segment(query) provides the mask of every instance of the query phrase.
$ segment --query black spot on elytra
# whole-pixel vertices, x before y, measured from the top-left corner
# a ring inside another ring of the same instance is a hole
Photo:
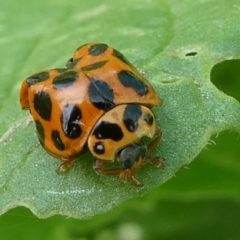
[[[110,109],[114,106],[114,96],[112,88],[105,82],[97,79],[90,79],[90,84],[88,94],[89,92],[89,98],[91,102],[96,108],[106,111]]]
[[[55,146],[58,150],[63,151],[65,148],[65,146],[60,137],[60,135],[58,131],[57,130],[53,130],[51,134],[51,138]]]
[[[105,148],[103,143],[102,142],[98,142],[94,145],[93,149],[96,154],[104,154],[105,152]]]
[[[69,70],[70,69],[74,67],[74,60],[75,59],[71,58],[67,61],[66,66]]]
[[[34,96],[34,108],[41,117],[42,118],[47,121],[49,121],[51,119],[52,105],[51,99],[49,93],[45,91],[39,91],[41,92],[37,92]]]
[[[39,140],[41,144],[41,145],[45,145],[44,144],[45,135],[43,126],[40,121],[36,120],[35,123],[36,128],[37,132],[37,135]]]
[[[98,56],[105,52],[107,50],[108,46],[108,45],[100,43],[99,44],[95,44],[91,46],[88,52],[90,55],[94,56]]]
[[[144,114],[143,118],[147,124],[151,126],[153,123],[154,119],[152,115],[150,114]]]
[[[94,63],[90,65],[88,65],[84,67],[81,68],[82,71],[89,71],[98,69],[103,67],[108,61],[107,59],[106,61],[102,61]]]
[[[132,104],[128,104],[125,109],[123,116],[123,121],[126,128],[131,132],[135,132],[138,128],[138,122],[142,114],[141,107],[138,105]]]
[[[80,120],[82,117],[82,115],[81,111],[76,105],[72,104],[66,104],[63,109],[62,111],[61,122],[63,131],[67,137],[72,138],[70,139],[74,139],[79,138],[82,132],[80,124]]]
[[[49,77],[49,72],[45,71],[39,73],[37,73],[27,78],[26,81],[29,86],[36,84],[36,83],[44,81],[48,79]]]
[[[117,124],[104,121],[101,121],[95,128],[92,134],[98,139],[110,139],[114,141],[118,141],[122,139],[123,137],[123,133],[121,129]]]
[[[115,49],[113,49],[112,55],[119,59],[120,60],[128,65],[132,66],[131,65],[131,64],[122,53],[121,53]]]
[[[74,71],[67,71],[58,76],[53,79],[53,87],[57,89],[66,88],[73,85],[74,83],[78,78],[78,73]]]
[[[69,69],[65,68],[55,68],[57,69],[53,69],[56,70],[58,73],[62,73],[67,71]]]
[[[75,59],[71,58],[71,60],[70,58],[66,64],[67,69],[73,69],[81,59],[82,58]]]
[[[85,44],[84,44],[80,46],[75,50],[78,51],[82,48],[88,45],[88,43],[87,43]]]
[[[136,93],[140,96],[146,95],[148,92],[148,86],[137,77],[133,72],[124,70],[118,73],[118,78],[122,84],[126,87],[132,88],[132,89],[136,91]]]

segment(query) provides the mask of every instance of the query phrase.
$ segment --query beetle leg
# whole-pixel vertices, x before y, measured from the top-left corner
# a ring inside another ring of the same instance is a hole
[[[138,187],[142,187],[144,185],[141,183],[136,179],[135,178],[134,176],[135,172],[133,169],[122,169],[120,173],[119,178],[121,180],[126,181],[128,180],[132,182],[132,184]]]
[[[111,169],[104,169],[104,165],[108,162],[106,161],[105,161],[95,158],[94,165],[93,167],[96,172],[100,174],[107,175],[119,175],[122,169],[121,168]]]
[[[77,160],[77,157],[73,157],[75,158],[65,160],[56,170],[56,171],[59,175],[60,172],[64,172],[65,171],[70,167],[74,164],[73,163]],[[82,155],[87,152],[87,148],[85,145],[84,147],[81,152],[81,153],[78,157]]]
[[[111,169],[103,169],[106,162],[99,159],[95,159],[94,168],[95,171],[100,174],[107,175],[118,175],[120,180],[125,181],[129,180],[131,181],[133,185],[140,187],[144,185],[139,182],[139,181],[134,178],[134,174],[135,172],[131,169],[123,169],[119,168]]]
[[[164,169],[165,167],[165,165],[163,161],[160,160],[162,159],[158,156],[153,156],[155,157],[151,157],[147,159],[147,162],[152,164],[156,167],[160,168],[160,167]]]
[[[162,132],[159,127],[157,127],[156,132],[154,138],[148,145],[148,150],[149,152],[153,150],[158,144],[161,139],[162,135]]]
[[[147,148],[149,152],[153,150],[158,144],[161,139],[162,135],[162,132],[158,126],[153,140],[148,144]],[[161,167],[164,168],[165,166],[166,165],[162,162],[160,157],[158,156],[153,156],[155,157],[151,157],[147,159],[147,162],[152,164],[157,167]]]
[[[67,170],[75,161],[75,159],[71,159],[71,160],[64,161],[56,170],[56,171],[59,175],[60,172],[63,172]]]
[[[134,178],[135,171],[134,170],[129,168],[125,169],[120,168],[110,169],[104,169],[104,167],[105,163],[107,162],[99,159],[95,159],[94,165],[94,169],[97,173],[105,175],[118,175],[120,180],[125,181],[129,180],[130,181],[131,181],[133,185],[140,187],[144,185],[139,182],[139,181]]]

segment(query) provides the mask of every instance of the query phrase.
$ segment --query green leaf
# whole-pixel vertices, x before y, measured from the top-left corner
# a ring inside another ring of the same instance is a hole
[[[219,134],[218,138],[213,137],[214,144],[208,145],[188,167],[190,169],[183,169],[177,173],[175,177],[162,186],[151,191],[143,197],[134,198],[111,211],[88,219],[82,220],[68,218],[60,216],[56,216],[43,220],[33,216],[28,210],[21,208],[14,209],[0,217],[0,239],[8,240],[17,239],[20,235],[22,239],[31,239],[33,235],[35,240],[50,239],[89,239],[98,240],[102,239],[106,240],[117,239],[121,240],[144,239],[165,239],[178,239],[215,240],[237,239],[240,234],[239,224],[240,218],[239,169],[240,165],[239,160],[240,154],[237,147],[240,142],[240,140],[236,134],[226,131]]]
[[[77,218],[83,218],[107,211],[125,200],[146,192],[170,179],[181,167],[190,163],[206,145],[212,135],[228,129],[234,130],[240,133],[240,104],[236,99],[221,92],[210,80],[211,69],[220,61],[240,58],[240,45],[236,39],[240,39],[240,29],[236,27],[240,19],[238,1],[218,1],[210,0],[206,2],[185,0],[180,3],[176,0],[164,1],[124,0],[120,2],[114,1],[70,1],[56,0],[36,2],[16,1],[0,2],[2,23],[0,47],[1,51],[1,77],[2,81],[0,92],[0,214],[15,206],[25,206],[31,209],[38,217],[45,218],[55,214],[65,215]],[[154,153],[164,156],[166,167],[163,171],[147,165],[138,172],[137,177],[144,184],[144,188],[137,188],[128,183],[119,182],[117,178],[97,175],[92,169],[92,157],[88,153],[82,156],[69,171],[58,175],[55,171],[60,162],[46,153],[39,144],[28,113],[20,110],[19,102],[19,88],[22,80],[36,71],[63,66],[77,47],[88,42],[102,42],[107,43],[122,52],[135,67],[144,70],[146,76],[164,101],[163,107],[153,109],[163,132],[163,140]]]

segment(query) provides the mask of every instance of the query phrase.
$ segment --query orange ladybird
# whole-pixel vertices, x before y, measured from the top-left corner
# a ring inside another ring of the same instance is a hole
[[[157,166],[164,166],[158,157],[151,157],[149,153],[157,145],[161,138],[161,131],[157,126],[156,120],[151,108],[162,104],[162,100],[158,97],[150,84],[128,61],[121,53],[105,44],[99,43],[90,43],[82,46],[76,50],[74,57],[69,60],[66,68],[52,69],[35,73],[23,81],[20,93],[20,101],[23,109],[29,109],[35,122],[38,137],[41,144],[48,153],[64,161],[57,170],[64,170],[74,162],[85,150],[89,150],[95,159],[94,168],[97,173],[108,175],[118,175],[123,180],[129,180],[138,187],[143,185],[133,177],[138,169],[148,162],[152,163]],[[115,169],[105,169],[104,164],[118,160],[122,167]],[[141,140],[144,136],[149,137],[152,141],[147,145]]]

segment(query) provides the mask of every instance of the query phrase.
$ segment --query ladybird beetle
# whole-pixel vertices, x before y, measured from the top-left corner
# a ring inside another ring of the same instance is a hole
[[[77,49],[73,57],[67,63],[65,68],[52,69],[35,73],[23,81],[20,93],[20,102],[23,109],[29,109],[36,126],[36,130],[39,141],[45,150],[52,155],[64,161],[59,167],[57,171],[66,170],[84,151],[89,150],[94,157],[94,170],[98,173],[106,175],[118,175],[121,180],[130,180],[135,186],[143,186],[140,182],[134,178],[135,172],[148,162],[158,167],[163,166],[158,156],[153,157],[149,154],[156,146],[160,140],[162,134],[157,125],[156,120],[151,108],[162,104],[162,100],[157,95],[149,83],[128,61],[119,51],[101,43],[91,43],[83,45]],[[105,164],[117,160],[121,168],[106,169]],[[142,141],[143,136],[152,140],[147,144]]]

